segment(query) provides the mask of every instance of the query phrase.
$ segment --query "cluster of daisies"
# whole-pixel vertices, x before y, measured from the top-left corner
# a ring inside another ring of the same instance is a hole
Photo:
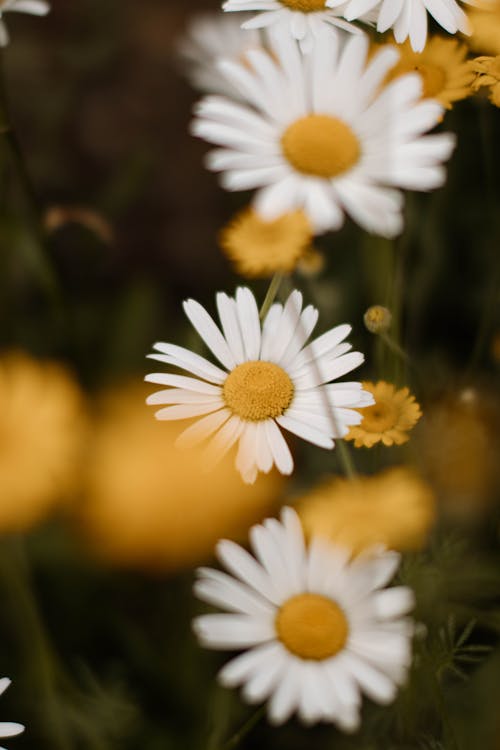
[[[220,234],[220,245],[239,273],[248,278],[274,275],[262,308],[249,288],[240,286],[233,298],[222,292],[216,295],[217,321],[194,299],[183,303],[186,315],[213,359],[171,343],[157,343],[150,357],[176,370],[149,374],[145,380],[164,387],[147,398],[160,420],[189,420],[176,442],[180,448],[203,444],[207,470],[233,450],[236,469],[247,484],[274,468],[289,476],[295,467],[288,440],[298,437],[322,449],[333,449],[338,441],[351,440],[356,447],[403,445],[422,413],[410,391],[385,382],[348,382],[343,378],[363,363],[363,354],[351,350],[349,325],[338,325],[311,340],[319,314],[295,289],[283,303],[275,300],[282,275],[317,264],[312,244],[313,236],[342,228],[347,216],[367,232],[391,238],[403,232],[404,190],[428,191],[442,186],[446,178],[445,164],[455,148],[455,136],[440,129],[447,108],[493,80],[497,68],[485,57],[471,65],[464,39],[428,35],[428,15],[450,35],[472,33],[464,8],[453,0],[225,0],[225,16],[197,20],[179,49],[193,84],[206,94],[196,105],[191,132],[216,147],[206,157],[206,167],[219,174],[222,186],[229,191],[253,191],[251,202]],[[347,732],[359,727],[362,693],[381,705],[391,702],[406,679],[411,659],[413,593],[405,586],[389,586],[398,568],[399,553],[387,549],[394,539],[401,547],[420,543],[435,518],[430,492],[421,479],[401,466],[377,477],[326,481],[297,511],[285,506],[279,520],[270,518],[250,530],[251,553],[227,539],[217,544],[217,556],[227,572],[200,568],[194,590],[199,598],[224,612],[201,615],[193,625],[201,643],[208,648],[241,651],[218,675],[223,685],[240,688],[249,703],[268,701],[268,720],[279,725],[295,713],[306,723],[328,721]],[[365,324],[372,333],[388,336],[390,312],[377,306],[365,314]],[[396,518],[404,504],[406,514],[397,535],[387,534],[387,517]],[[388,32],[381,42],[376,33]]]

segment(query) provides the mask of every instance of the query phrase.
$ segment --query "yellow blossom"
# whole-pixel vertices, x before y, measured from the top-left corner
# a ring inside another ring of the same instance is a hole
[[[489,99],[495,106],[500,107],[500,55],[493,57],[489,57],[485,56],[477,58],[471,62],[471,68],[476,75],[473,86],[476,91],[483,87],[489,87]]]
[[[247,532],[248,527],[274,509],[282,484],[275,474],[263,476],[252,486],[244,485],[233,465],[234,457],[229,457],[208,473],[201,468],[201,450],[180,450],[174,444],[179,432],[175,424],[153,421],[145,405],[146,389],[140,383],[120,387],[104,397],[93,437],[86,484],[86,501],[77,511],[77,521],[92,548],[100,557],[120,565],[169,570],[197,564],[210,557],[217,540],[222,537],[234,538]]]
[[[300,210],[287,213],[272,221],[266,221],[250,207],[237,214],[221,232],[219,239],[222,250],[234,265],[237,273],[247,277],[268,277],[278,272],[289,273],[295,269],[299,262],[310,257],[313,235],[311,226],[305,214]]]
[[[363,318],[365,326],[370,333],[377,334],[386,333],[390,328],[392,321],[392,315],[389,309],[380,305],[374,305],[369,308],[366,311]]]
[[[447,109],[451,109],[453,103],[472,95],[472,90],[471,86],[474,76],[468,64],[467,59],[468,48],[465,44],[455,39],[435,35],[429,38],[423,52],[414,52],[408,40],[402,44],[396,45],[401,54],[399,61],[389,74],[389,80],[408,73],[417,71],[421,76],[423,84],[423,97],[436,99]]]
[[[430,488],[412,469],[400,467],[390,469],[370,477],[361,477],[354,480],[339,478],[329,478],[300,499],[297,508],[307,534],[323,536],[352,550],[356,554],[377,544],[383,544],[392,549],[402,550],[417,549],[423,546],[435,519],[435,500]]]
[[[371,447],[381,441],[385,446],[401,445],[409,440],[408,432],[415,426],[422,414],[419,405],[406,387],[398,390],[392,385],[384,381],[379,381],[378,383],[364,382],[363,388],[374,395],[375,404],[358,410],[364,416],[360,426],[352,426],[345,440],[354,440],[355,447]]]
[[[471,35],[467,38],[467,45],[474,51],[483,55],[496,55],[500,54],[500,3],[496,0],[489,0],[479,3],[468,12],[469,23],[472,31]]]
[[[77,479],[83,438],[85,434],[85,420],[81,392],[71,376],[58,364],[38,361],[18,351],[4,356],[0,360],[0,409],[2,416],[0,455],[0,531],[6,532],[26,530],[43,519],[60,503],[67,500],[67,495],[74,487]]]

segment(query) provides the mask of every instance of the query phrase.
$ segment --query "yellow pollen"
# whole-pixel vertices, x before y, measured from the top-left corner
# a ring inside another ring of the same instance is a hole
[[[277,417],[283,414],[290,405],[294,394],[294,386],[288,374],[280,367],[274,363],[262,361],[250,361],[239,365],[229,374],[223,386],[223,394],[226,404],[233,413],[247,421],[259,421]]]
[[[283,5],[294,11],[306,12],[312,12],[325,9],[325,0],[280,0],[282,5]]]
[[[440,67],[436,65],[431,65],[420,63],[413,68],[421,75],[423,82],[423,98],[436,98],[445,88],[447,79],[444,70]]]
[[[361,151],[358,139],[350,127],[340,119],[328,115],[312,114],[294,121],[286,130],[281,139],[283,154],[293,167],[299,172],[324,178],[333,178],[351,168],[359,159]]]
[[[347,619],[341,608],[333,601],[321,595],[309,593],[304,593],[291,598],[282,605],[277,614],[275,622],[275,626],[278,637],[286,648],[295,655],[306,660],[321,660],[329,658],[339,652],[344,646],[348,638],[349,630]]]
[[[362,426],[364,431],[377,433],[392,429],[397,424],[398,418],[398,411],[394,404],[388,401],[377,401],[374,405],[364,408],[362,412],[363,417]]]

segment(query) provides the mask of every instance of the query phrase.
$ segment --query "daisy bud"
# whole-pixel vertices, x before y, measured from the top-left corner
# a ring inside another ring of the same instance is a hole
[[[389,309],[380,305],[374,305],[367,309],[363,318],[365,326],[370,333],[377,334],[386,333],[390,328],[392,320],[392,315]]]

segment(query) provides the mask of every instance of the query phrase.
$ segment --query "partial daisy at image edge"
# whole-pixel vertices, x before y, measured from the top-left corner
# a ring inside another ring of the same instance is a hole
[[[24,725],[14,722],[0,722],[0,738],[5,738],[17,736],[25,731]],[[0,696],[4,693],[11,684],[11,680],[5,677],[0,679]],[[4,748],[0,748],[0,750],[7,750]]]
[[[166,372],[146,375],[145,381],[168,387],[151,395],[146,404],[163,406],[155,415],[158,420],[198,419],[177,438],[178,447],[191,447],[209,439],[205,454],[207,466],[216,464],[234,445],[238,445],[235,464],[245,482],[253,484],[259,471],[267,473],[275,466],[284,475],[292,474],[294,464],[290,450],[282,434],[283,429],[325,450],[334,448],[334,439],[346,437],[351,426],[361,422],[362,416],[356,409],[373,404],[373,396],[362,389],[361,382],[332,382],[364,363],[364,356],[345,341],[352,329],[348,324],[339,325],[306,344],[318,321],[319,312],[312,304],[303,308],[302,294],[295,289],[284,304],[274,302],[261,324],[256,300],[249,288],[239,287],[234,298],[221,292],[215,296],[221,329],[198,302],[191,300],[184,302],[184,311],[200,337],[220,363],[222,368],[188,349],[173,344],[160,342],[154,345],[155,352],[147,357],[189,372],[194,378]]]
[[[405,683],[412,660],[413,621],[405,616],[415,607],[415,596],[410,588],[398,585],[386,588],[396,573],[400,560],[400,554],[378,546],[353,558],[349,550],[315,535],[306,546],[301,522],[293,509],[284,507],[279,520],[271,518],[251,528],[249,534],[253,555],[234,542],[223,540],[218,543],[215,553],[227,572],[204,567],[198,569],[194,592],[199,599],[224,611],[194,618],[193,629],[203,647],[219,650],[238,650],[240,654],[224,665],[218,676],[220,683],[229,688],[241,687],[244,700],[250,703],[267,702],[268,719],[273,724],[282,724],[295,713],[307,725],[322,721],[333,723],[346,732],[354,732],[360,727],[360,713],[363,694],[382,706],[394,701],[398,688]]]

